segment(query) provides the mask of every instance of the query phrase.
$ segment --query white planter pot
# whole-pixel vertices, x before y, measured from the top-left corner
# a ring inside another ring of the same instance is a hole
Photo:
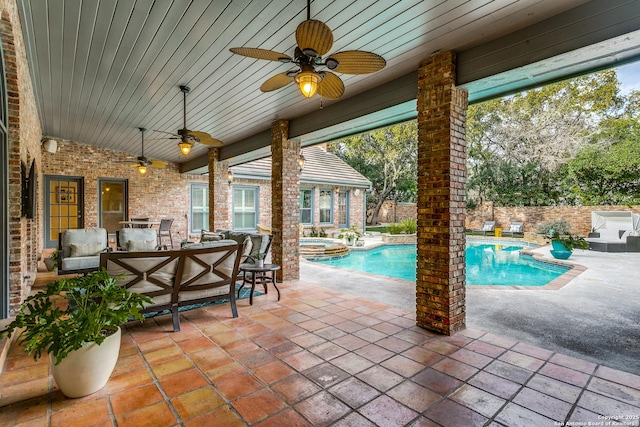
[[[114,369],[118,359],[121,340],[121,330],[119,327],[116,332],[105,339],[102,344],[88,343],[81,348],[72,352],[56,366],[54,358],[50,355],[54,379],[60,389],[65,396],[72,398],[85,396],[93,393],[104,387]]]
[[[264,266],[264,259],[261,259],[256,261],[259,268],[263,268]]]

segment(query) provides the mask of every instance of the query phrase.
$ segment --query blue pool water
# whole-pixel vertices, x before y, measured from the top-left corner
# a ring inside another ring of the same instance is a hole
[[[534,261],[530,256],[520,256],[519,252],[524,246],[507,244],[472,243],[468,241],[466,251],[466,277],[468,285],[513,286],[542,286],[566,272],[567,268],[560,266]],[[416,245],[389,245],[375,248],[370,250],[352,251],[345,257],[328,260],[318,260],[317,262],[338,267],[413,281],[416,281]]]

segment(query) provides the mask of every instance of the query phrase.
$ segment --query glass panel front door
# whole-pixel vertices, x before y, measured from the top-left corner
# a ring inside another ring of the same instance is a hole
[[[59,233],[68,229],[74,229],[83,228],[84,224],[83,219],[82,199],[83,191],[82,182],[81,178],[73,178],[57,176],[45,176],[45,197],[44,246],[47,248],[53,248],[57,247],[58,237]]]
[[[98,214],[100,227],[105,228],[108,234],[115,234],[117,230],[123,228],[119,221],[126,221],[126,217],[127,207],[126,203],[127,199],[127,180],[122,180],[99,179],[99,191],[100,197],[99,210]]]

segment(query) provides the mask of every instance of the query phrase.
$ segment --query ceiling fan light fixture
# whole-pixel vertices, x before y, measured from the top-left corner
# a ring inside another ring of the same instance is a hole
[[[182,154],[186,156],[190,153],[193,143],[186,141],[181,141],[178,145]]]
[[[138,171],[141,175],[145,175],[147,171],[147,166],[143,165],[139,165],[138,167]]]
[[[311,71],[302,71],[295,76],[295,81],[299,88],[302,94],[307,98],[313,97],[316,93],[318,88],[318,84],[322,81],[322,77],[318,73]]]

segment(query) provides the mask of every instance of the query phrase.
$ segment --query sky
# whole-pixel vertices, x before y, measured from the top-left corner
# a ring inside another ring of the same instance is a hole
[[[636,62],[615,68],[617,73],[618,78],[621,83],[621,92],[626,95],[633,90],[640,90],[640,62]]]

